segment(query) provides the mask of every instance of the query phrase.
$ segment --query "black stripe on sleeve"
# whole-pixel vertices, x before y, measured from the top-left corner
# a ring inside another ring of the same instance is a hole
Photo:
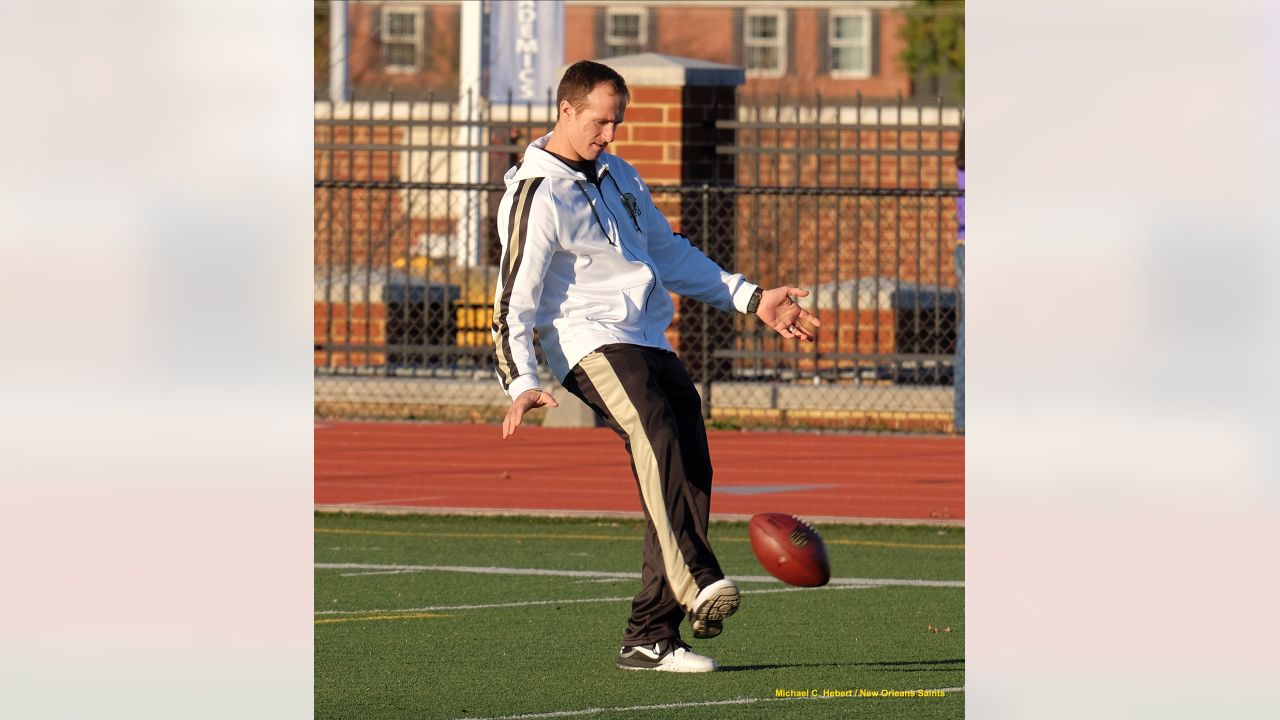
[[[510,311],[510,301],[514,282],[519,272],[524,257],[530,213],[534,198],[544,178],[536,177],[523,180],[517,188],[513,201],[508,230],[508,244],[501,269],[502,294],[499,300],[494,322],[498,345],[497,362],[504,389],[508,388],[520,374],[512,352],[508,319]]]

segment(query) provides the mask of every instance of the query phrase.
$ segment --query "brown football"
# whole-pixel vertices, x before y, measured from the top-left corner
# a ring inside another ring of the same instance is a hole
[[[816,587],[824,585],[830,580],[830,568],[825,545],[817,532],[807,523],[793,516],[782,513],[761,513],[753,516],[749,523],[749,532],[752,548],[758,561],[767,572],[787,584],[805,587]]]

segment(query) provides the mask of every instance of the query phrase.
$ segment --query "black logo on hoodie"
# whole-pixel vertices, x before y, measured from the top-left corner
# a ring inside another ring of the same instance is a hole
[[[631,218],[634,220],[639,216],[640,212],[638,203],[634,195],[630,193],[622,193],[622,202]]]

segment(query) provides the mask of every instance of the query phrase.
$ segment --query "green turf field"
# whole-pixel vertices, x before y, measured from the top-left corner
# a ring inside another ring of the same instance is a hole
[[[964,692],[948,690],[944,697],[780,698],[777,691],[913,691],[964,687],[964,588],[951,585],[840,586],[841,579],[861,578],[960,582],[964,578],[963,528],[831,525],[817,526],[828,544],[834,580],[826,589],[791,589],[777,582],[741,581],[743,604],[718,639],[695,641],[685,625],[685,640],[721,664],[717,673],[695,674],[620,671],[612,664],[639,579],[642,526],[640,521],[321,514],[315,519],[315,717],[320,718],[717,718],[802,717],[962,718]],[[729,577],[764,576],[751,552],[745,523],[714,523],[710,538]],[[461,572],[421,566],[526,569],[527,574]],[[540,571],[576,571],[557,575]]]

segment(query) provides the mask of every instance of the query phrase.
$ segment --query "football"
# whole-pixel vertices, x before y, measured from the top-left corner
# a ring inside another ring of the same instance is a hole
[[[752,549],[761,566],[769,573],[787,584],[804,587],[816,587],[824,585],[830,580],[830,568],[825,545],[817,532],[808,523],[793,516],[782,513],[761,513],[753,516],[749,523],[749,532]]]

